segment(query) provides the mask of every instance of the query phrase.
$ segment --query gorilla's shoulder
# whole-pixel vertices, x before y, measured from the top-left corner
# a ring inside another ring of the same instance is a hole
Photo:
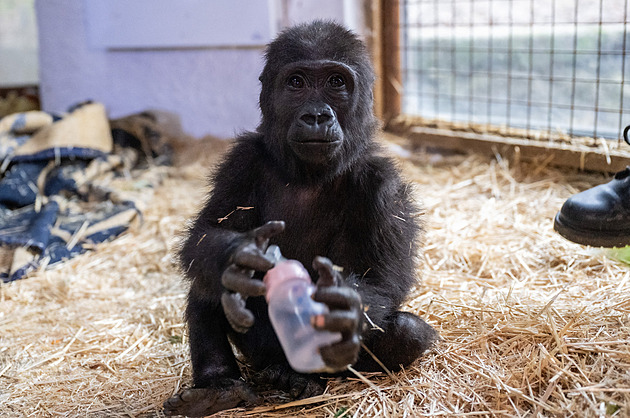
[[[229,153],[229,156],[241,159],[245,158],[254,159],[261,156],[261,153],[265,152],[263,138],[263,134],[255,132],[245,132],[236,137],[234,141],[234,144]]]
[[[376,180],[400,182],[400,173],[395,161],[391,157],[377,153],[374,153],[367,157],[364,164],[364,170]]]
[[[370,154],[356,166],[352,172],[357,183],[369,193],[382,193],[387,194],[392,193],[396,193],[404,183],[400,175],[399,170],[395,162],[392,158],[378,154]]]
[[[250,176],[258,170],[262,170],[263,161],[266,157],[261,134],[253,133],[244,133],[235,138],[231,147],[224,156],[214,171],[214,177],[215,181],[221,178],[246,178]]]
[[[256,162],[261,160],[266,152],[264,148],[262,133],[248,132],[240,135],[235,138],[231,147],[224,157],[221,165],[222,167],[231,166],[235,166],[252,169],[252,164],[256,165]]]

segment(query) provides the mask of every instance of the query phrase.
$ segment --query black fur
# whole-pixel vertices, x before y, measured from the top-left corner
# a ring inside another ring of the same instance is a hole
[[[269,322],[264,297],[248,297],[247,307],[255,317],[255,324],[245,333],[235,332],[228,323],[221,304],[222,286],[221,277],[235,251],[250,231],[272,220],[283,220],[287,224],[284,231],[269,240],[279,246],[285,257],[302,261],[316,281],[317,273],[310,267],[315,256],[325,256],[343,268],[344,284],[358,292],[368,319],[360,330],[363,341],[388,368],[396,369],[415,360],[436,338],[435,331],[415,315],[399,313],[398,309],[417,280],[415,265],[419,236],[418,209],[410,194],[410,186],[402,181],[392,161],[380,155],[373,139],[378,125],[372,111],[372,87],[374,75],[365,46],[354,34],[334,23],[318,21],[287,29],[266,50],[266,64],[260,78],[262,85],[260,100],[262,120],[257,132],[242,134],[213,175],[213,189],[205,205],[196,218],[179,253],[180,266],[191,283],[186,314],[189,329],[194,384],[196,388],[216,388],[218,379],[240,379],[240,373],[228,342],[228,337],[255,370],[287,366],[286,360]],[[289,132],[296,132],[295,120],[306,105],[298,100],[292,91],[285,92],[287,80],[286,68],[294,69],[296,61],[315,68],[322,63],[347,75],[343,100],[327,102],[340,129],[331,129],[325,133],[342,144],[326,154],[324,159],[305,157],[290,146]],[[361,370],[379,370],[380,366],[363,351],[354,366]],[[186,401],[168,400],[167,412],[186,412]],[[236,405],[242,397],[234,397]]]

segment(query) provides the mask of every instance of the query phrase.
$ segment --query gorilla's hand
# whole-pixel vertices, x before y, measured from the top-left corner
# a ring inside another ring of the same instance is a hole
[[[242,235],[241,241],[229,257],[229,264],[223,273],[221,278],[222,284],[225,289],[222,295],[221,300],[224,312],[228,321],[234,330],[241,333],[245,332],[254,324],[254,316],[245,306],[246,297],[264,295],[266,290],[264,282],[252,278],[255,271],[265,272],[274,266],[264,255],[270,238],[284,230],[285,225],[283,221],[270,221],[262,226]]]
[[[341,276],[334,268],[331,261],[323,257],[316,257],[313,263],[313,267],[319,274],[316,291],[313,295],[313,300],[326,304],[331,313],[314,318],[314,328],[342,333],[342,341],[320,348],[320,353],[325,363],[333,372],[343,370],[349,365],[354,364],[357,360],[360,347],[360,328],[362,313],[361,296],[353,289],[344,285]]]

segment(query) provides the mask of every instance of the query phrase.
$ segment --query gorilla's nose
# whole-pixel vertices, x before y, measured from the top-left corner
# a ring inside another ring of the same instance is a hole
[[[299,119],[305,124],[310,127],[325,127],[329,126],[334,122],[332,109],[328,106],[323,107],[310,109],[302,114]]]

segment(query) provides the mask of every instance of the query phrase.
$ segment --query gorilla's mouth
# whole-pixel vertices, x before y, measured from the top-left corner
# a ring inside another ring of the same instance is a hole
[[[341,141],[337,138],[301,138],[303,139],[294,140],[294,142],[301,144],[333,144]]]
[[[336,154],[342,141],[340,138],[333,138],[312,137],[308,138],[304,138],[294,139],[290,141],[291,148],[298,158],[304,161],[319,164],[329,161],[332,156]]]
[[[319,144],[323,145],[330,144],[335,144],[341,142],[341,137],[336,130],[327,129],[319,132],[309,132],[306,130],[298,130],[295,135],[291,138],[292,142],[299,144],[311,144],[315,145]]]

